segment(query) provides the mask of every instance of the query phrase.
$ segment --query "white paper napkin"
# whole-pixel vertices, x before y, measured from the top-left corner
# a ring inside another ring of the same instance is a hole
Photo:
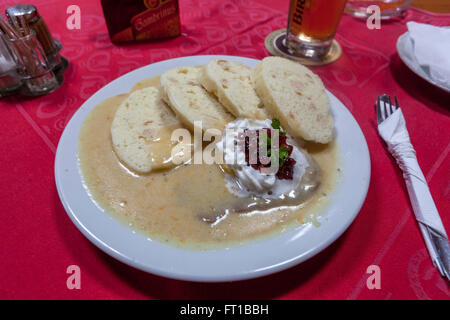
[[[430,227],[444,237],[448,239],[443,225],[436,207],[431,195],[425,178],[418,164],[415,151],[410,141],[409,134],[407,130],[405,121],[401,109],[397,109],[391,116],[378,125],[378,131],[387,144],[389,150],[402,170],[407,187],[413,209],[417,220],[422,223]]]
[[[438,27],[430,25],[413,22],[408,22],[407,25],[409,32],[409,38],[411,39],[413,46],[413,54],[417,62],[428,75],[432,79],[436,82],[450,89],[450,28],[442,27]]]

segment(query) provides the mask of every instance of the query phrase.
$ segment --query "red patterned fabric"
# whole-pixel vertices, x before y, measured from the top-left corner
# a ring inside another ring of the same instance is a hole
[[[79,232],[67,217],[56,192],[53,169],[56,146],[66,123],[86,99],[107,83],[132,70],[151,63],[181,56],[208,54],[237,55],[260,59],[268,55],[264,47],[264,38],[271,32],[286,26],[289,1],[249,0],[180,0],[183,36],[171,40],[128,46],[114,46],[109,38],[99,1],[77,0],[81,13],[81,30],[66,30],[66,8],[74,2],[66,0],[34,0],[36,5],[55,37],[63,43],[63,55],[71,61],[63,86],[54,93],[35,99],[4,99],[0,101],[0,215],[0,298],[61,298],[65,299],[174,298],[363,299],[450,299],[449,287],[432,265],[413,215],[401,173],[388,153],[377,133],[374,101],[381,92],[396,95],[402,106],[413,144],[446,229],[450,232],[450,157],[449,114],[450,96],[420,79],[401,62],[395,50],[396,39],[406,30],[405,22],[411,20],[438,25],[450,25],[450,15],[438,15],[411,8],[404,19],[383,23],[381,30],[368,30],[363,22],[344,15],[336,37],[344,49],[342,57],[331,65],[313,68],[322,78],[327,88],[345,104],[361,126],[369,146],[372,164],[372,177],[366,201],[359,215],[345,234],[326,250],[305,263],[271,276],[237,283],[203,284],[171,280],[144,273],[127,266],[102,253]],[[81,290],[68,290],[66,268],[77,264],[81,270]],[[368,290],[366,269],[371,265],[379,265],[381,272],[381,289]],[[20,2],[0,0],[1,12],[8,5]]]

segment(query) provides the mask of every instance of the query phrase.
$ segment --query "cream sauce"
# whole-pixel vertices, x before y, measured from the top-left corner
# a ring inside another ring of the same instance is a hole
[[[98,205],[133,229],[142,232],[150,238],[185,248],[209,249],[239,244],[259,237],[281,232],[286,229],[303,223],[316,221],[316,217],[322,213],[327,203],[328,196],[336,184],[339,171],[337,167],[338,151],[334,142],[326,146],[306,143],[305,147],[321,168],[321,183],[312,196],[302,203],[291,207],[278,207],[264,211],[250,211],[246,208],[252,199],[245,201],[229,193],[226,187],[223,170],[217,165],[184,165],[171,170],[153,172],[147,175],[133,174],[122,165],[113,150],[111,141],[110,128],[115,112],[122,101],[126,98],[127,94],[109,98],[93,109],[86,119],[80,132],[78,149],[79,161],[85,185]],[[138,89],[151,85],[158,85],[159,76],[139,83],[133,89]],[[233,208],[237,212],[228,212]],[[246,209],[238,213],[242,207]]]

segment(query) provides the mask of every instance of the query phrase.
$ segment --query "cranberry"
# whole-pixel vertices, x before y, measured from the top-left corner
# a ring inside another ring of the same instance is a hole
[[[282,180],[280,179],[292,180],[293,178],[294,164],[295,166],[296,162],[293,158],[289,158],[285,160],[283,164],[279,169],[276,175],[278,179]]]
[[[261,130],[256,130],[257,148],[257,164],[250,164],[250,137],[246,134],[249,129],[244,129],[245,139],[245,157],[246,163],[256,170],[260,170],[264,167],[270,167],[271,163],[265,164],[265,165],[260,162],[259,155],[259,134]],[[293,174],[294,166],[296,162],[293,158],[288,158],[284,160],[283,165],[279,169],[276,175],[280,179],[285,179],[289,180],[293,179]],[[293,149],[292,145],[287,144],[287,139],[285,135],[279,135],[279,148],[283,147],[284,149],[288,149],[289,157],[292,153]],[[263,128],[267,133],[268,137],[272,138],[272,130],[268,128]],[[270,148],[268,145],[268,151]]]

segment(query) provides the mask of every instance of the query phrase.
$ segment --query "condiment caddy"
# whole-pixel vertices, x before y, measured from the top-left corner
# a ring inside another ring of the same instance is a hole
[[[20,4],[6,9],[6,14],[8,22],[0,15],[0,96],[4,96],[16,94],[20,94],[28,96],[40,96],[51,92],[60,87],[64,80],[63,73],[69,65],[68,60],[61,56],[60,53],[62,46],[59,41],[53,38],[43,18],[39,15],[35,6],[26,4]]]

